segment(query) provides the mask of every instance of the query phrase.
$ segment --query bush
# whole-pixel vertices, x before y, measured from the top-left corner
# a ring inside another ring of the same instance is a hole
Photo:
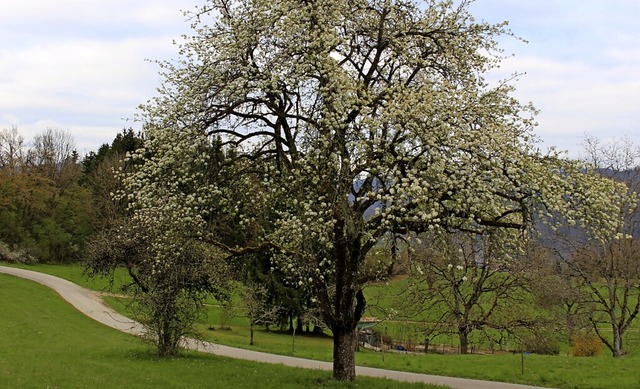
[[[558,355],[560,352],[560,343],[557,334],[548,329],[538,328],[521,335],[522,346],[523,350],[533,354],[546,355]]]
[[[24,250],[20,249],[16,250],[12,250],[6,243],[0,241],[0,261],[4,261],[9,263],[24,264],[31,264],[37,261],[28,253]]]
[[[600,354],[602,347],[602,343],[598,336],[592,333],[580,333],[582,334],[577,334],[571,337],[571,345],[572,355],[577,357],[581,357],[596,356]]]

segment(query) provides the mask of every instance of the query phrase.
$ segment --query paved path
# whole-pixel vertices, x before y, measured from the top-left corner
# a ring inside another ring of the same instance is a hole
[[[98,294],[61,278],[28,270],[0,266],[0,272],[28,279],[42,284],[56,291],[59,295],[82,313],[101,323],[124,332],[139,336],[143,331],[142,325],[116,312],[104,304]],[[396,371],[366,367],[356,367],[357,375],[379,377],[408,382],[419,382],[443,385],[458,389],[541,389],[538,387],[523,385],[430,375]],[[189,339],[186,342],[186,347],[190,349],[238,359],[242,359],[312,369],[332,370],[332,363],[326,362],[271,354],[236,348]]]

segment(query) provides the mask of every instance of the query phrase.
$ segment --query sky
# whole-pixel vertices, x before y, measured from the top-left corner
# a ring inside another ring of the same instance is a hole
[[[0,5],[0,129],[16,127],[27,140],[49,128],[68,130],[74,136],[78,152],[85,154],[112,140],[124,128],[141,128],[135,117],[137,107],[156,95],[156,88],[160,85],[159,66],[152,61],[178,59],[178,49],[172,41],[192,32],[182,11],[190,11],[204,0],[27,0],[15,1],[1,0]],[[529,43],[509,37],[500,38],[501,46],[510,57],[488,78],[498,80],[519,73],[515,95],[521,102],[532,102],[540,111],[534,132],[541,140],[539,146],[543,151],[551,147],[567,151],[568,157],[581,158],[584,137],[594,137],[606,142],[626,137],[636,145],[640,145],[640,39],[640,2],[636,0],[476,0],[469,8],[476,19],[495,23],[508,20],[511,31]]]

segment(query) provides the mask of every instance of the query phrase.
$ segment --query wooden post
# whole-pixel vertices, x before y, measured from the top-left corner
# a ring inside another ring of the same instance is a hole
[[[295,355],[295,334],[296,330],[295,326],[293,326],[292,339],[292,351]]]

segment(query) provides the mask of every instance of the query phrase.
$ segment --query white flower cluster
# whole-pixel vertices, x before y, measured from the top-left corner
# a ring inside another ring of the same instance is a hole
[[[609,236],[620,225],[619,208],[626,195],[621,185],[582,170],[579,165],[536,151],[533,134],[535,108],[516,102],[510,82],[490,86],[481,75],[499,63],[496,38],[505,26],[474,22],[468,13],[453,9],[450,1],[420,9],[409,1],[349,2],[333,0],[306,3],[292,0],[210,0],[194,26],[197,34],[180,47],[183,61],[163,64],[165,83],[160,95],[143,108],[149,125],[147,147],[131,157],[145,162],[138,171],[126,179],[126,190],[116,196],[125,196],[140,222],[153,226],[167,222],[177,233],[186,227],[194,233],[205,230],[204,216],[213,206],[240,219],[240,224],[274,245],[275,266],[291,275],[291,282],[299,285],[330,276],[337,263],[356,264],[347,276],[357,277],[366,254],[384,234],[432,231],[441,227],[482,232],[489,227],[518,229],[532,222],[531,213],[537,211],[544,221],[559,217],[589,227],[599,240]],[[203,151],[209,141],[205,133],[215,134],[234,146],[235,153],[249,158],[232,162],[252,168],[238,169],[231,186],[221,189],[207,176],[210,155]],[[214,19],[207,25],[205,15]]]

